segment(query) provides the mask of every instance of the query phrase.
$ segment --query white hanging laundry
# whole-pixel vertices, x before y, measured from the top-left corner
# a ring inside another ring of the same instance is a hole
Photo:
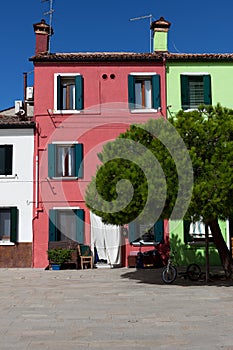
[[[96,248],[98,256],[100,260],[107,260],[107,263],[113,267],[116,266],[120,266],[121,262],[121,240],[120,227],[113,225],[108,225],[103,223],[101,217],[98,216],[91,212],[90,211],[91,227],[91,246],[93,253],[95,248]]]

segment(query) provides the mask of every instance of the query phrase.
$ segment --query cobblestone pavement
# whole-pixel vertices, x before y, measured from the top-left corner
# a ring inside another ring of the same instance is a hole
[[[178,278],[173,285],[166,285],[161,282],[160,269],[142,270],[137,270],[133,268],[107,269],[100,269],[48,271],[38,269],[0,269],[0,350],[46,350],[76,350],[97,349],[102,350],[123,349],[127,350],[172,349],[195,349],[200,350],[211,349],[233,349],[233,283],[222,280],[206,283],[205,281],[193,282]]]

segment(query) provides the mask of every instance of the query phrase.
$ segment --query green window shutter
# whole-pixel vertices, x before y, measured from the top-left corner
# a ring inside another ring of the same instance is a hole
[[[48,176],[51,178],[56,176],[55,168],[56,162],[56,145],[54,144],[48,144]]]
[[[164,241],[164,224],[163,220],[159,220],[155,223],[154,228],[154,236],[155,242],[163,243]]]
[[[129,109],[134,109],[135,107],[135,77],[132,75],[128,75],[128,97]]]
[[[189,232],[190,230],[190,221],[186,220],[184,220],[183,223],[184,240],[184,241],[186,244],[191,241],[192,241],[192,237],[191,237]]]
[[[157,74],[152,76],[152,107],[155,109],[159,109],[157,108],[161,107],[161,102],[160,85],[160,75]]]
[[[138,239],[139,238],[138,231],[138,224],[135,222],[131,222],[131,224],[130,222],[128,226],[129,234],[128,232],[129,242],[131,243]]]
[[[52,242],[57,241],[57,226],[56,222],[57,214],[56,210],[50,209],[49,212],[49,242]]]
[[[204,104],[209,105],[213,104],[212,103],[211,88],[211,76],[209,75],[205,75],[203,76],[204,90]]]
[[[84,227],[85,223],[84,218],[84,210],[80,209],[75,209],[74,212],[76,216],[77,220],[76,221],[76,241],[80,243],[84,243]]]
[[[189,91],[188,76],[186,75],[181,75],[181,106],[183,110],[185,110],[189,108]]]
[[[17,207],[12,207],[10,208],[11,216],[11,220],[10,237],[10,241],[14,243],[16,243],[18,240],[18,211]]]
[[[75,78],[75,109],[78,110],[82,110],[84,108],[83,97],[83,77],[81,75],[77,75]]]
[[[62,96],[61,78],[61,77],[59,74],[57,77],[57,110],[61,110],[63,109]]]
[[[75,176],[77,176],[79,178],[83,178],[83,148],[83,144],[75,144]]]

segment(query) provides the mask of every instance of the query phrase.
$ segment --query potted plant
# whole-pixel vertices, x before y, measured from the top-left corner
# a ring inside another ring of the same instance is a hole
[[[60,270],[62,264],[69,261],[71,258],[72,249],[58,248],[53,248],[55,249],[50,249],[47,251],[48,257],[48,259],[52,267],[52,270]]]

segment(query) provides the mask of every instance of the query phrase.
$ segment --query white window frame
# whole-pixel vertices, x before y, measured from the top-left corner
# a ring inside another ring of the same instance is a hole
[[[75,144],[79,144],[79,142],[75,141],[74,142],[66,141],[55,141],[51,143],[57,146],[71,147],[75,145]],[[75,176],[54,176],[53,179],[60,180],[75,180],[79,177]],[[57,164],[57,160],[56,158],[56,162]],[[76,209],[75,207],[74,209]]]
[[[153,113],[158,112],[159,109],[149,108],[134,108],[129,111],[132,113]],[[142,79],[148,77],[152,77],[154,75],[158,75],[158,73],[154,72],[130,72],[129,74],[137,77],[141,77]]]
[[[53,113],[56,114],[80,114],[80,110],[75,109],[67,110],[58,110],[57,107],[57,93],[58,89],[57,82],[57,78],[58,76],[70,78],[68,77],[74,77],[79,75],[80,76],[82,74],[78,73],[55,73],[54,76],[54,108]],[[75,102],[75,97],[74,99],[74,104]]]
[[[7,175],[3,174],[0,175],[0,179],[13,179],[17,178],[17,174],[15,174],[15,152],[16,148],[14,144],[12,143],[5,143],[3,144],[4,143],[0,144],[2,146],[6,146],[4,145],[9,146],[7,145],[12,146],[12,174]]]
[[[194,76],[199,76],[210,75],[210,73],[206,72],[183,72],[179,75]],[[196,108],[190,108],[183,111],[186,112],[190,112],[195,111],[198,109]]]
[[[3,246],[1,245],[13,246],[16,244],[10,241],[10,236],[9,239],[0,239],[0,245]],[[5,209],[6,211],[6,209],[10,211],[10,207],[0,207],[0,211]],[[11,220],[12,220],[10,215],[10,222],[11,224]]]
[[[78,206],[70,207],[66,206],[68,207],[52,207],[51,209],[56,211],[58,212],[62,212],[67,211],[67,212],[69,211],[78,210],[82,209]],[[55,229],[59,229],[58,227]],[[58,240],[57,242],[59,242]]]

